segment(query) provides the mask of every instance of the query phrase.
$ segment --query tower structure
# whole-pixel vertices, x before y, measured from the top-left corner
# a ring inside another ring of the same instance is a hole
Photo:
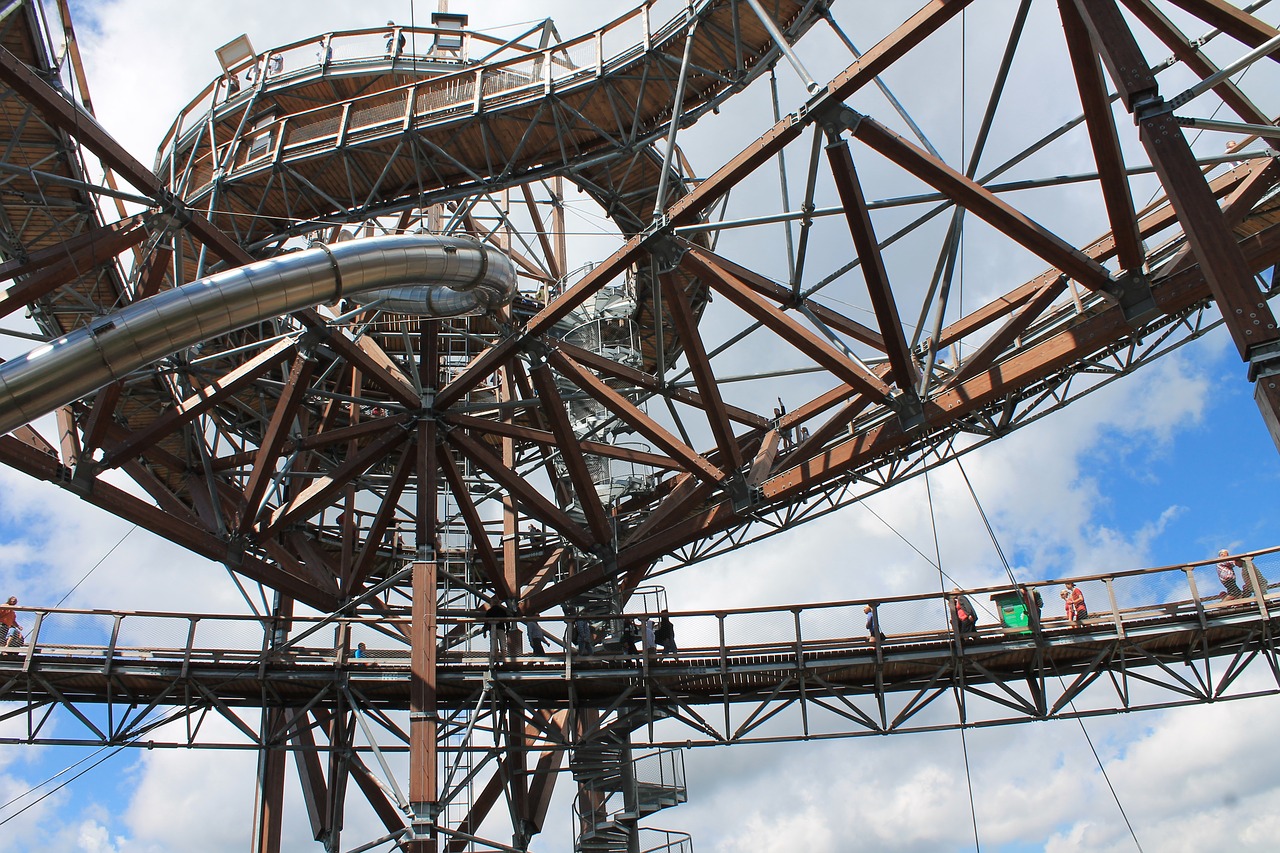
[[[32,3],[8,14],[0,66],[19,162],[7,213],[5,308],[29,310],[43,342],[0,368],[0,458],[210,558],[271,592],[259,666],[285,665],[304,634],[332,626],[340,668],[408,658],[408,699],[376,697],[376,678],[319,699],[263,698],[254,736],[260,752],[255,849],[278,848],[286,762],[298,763],[316,838],[337,850],[353,781],[397,842],[414,851],[471,847],[500,798],[511,816],[507,842],[522,850],[541,826],[558,771],[573,776],[580,850],[638,850],[641,818],[683,799],[681,771],[671,754],[634,755],[631,734],[677,712],[678,697],[638,696],[636,684],[538,703],[494,674],[515,665],[510,624],[526,616],[557,637],[583,623],[592,643],[620,643],[627,610],[656,616],[666,606],[650,575],[661,560],[690,565],[831,511],[997,438],[1193,339],[1222,319],[1246,363],[1263,418],[1277,435],[1276,326],[1265,277],[1277,258],[1274,146],[1274,29],[1249,13],[1207,0],[1173,4],[1232,44],[1221,62],[1153,2],[1103,2],[1057,2],[1068,91],[1082,112],[990,170],[978,164],[1026,24],[1026,4],[1001,21],[1009,34],[979,142],[961,169],[944,161],[895,98],[867,97],[892,71],[918,65],[971,3],[939,1],[905,13],[863,54],[828,2],[701,0],[660,21],[647,3],[593,32],[565,41],[549,20],[510,40],[464,29],[443,8],[431,27],[382,27],[314,36],[259,52],[240,39],[219,52],[225,69],[177,117],[148,170],[96,125],[76,61],[58,64],[45,32],[70,32],[67,17],[51,27]],[[966,216],[983,222],[1018,272],[976,311],[950,297]],[[681,152],[681,133],[741,97],[772,105],[773,115],[700,175]],[[1007,200],[1015,188],[1058,194],[1083,181],[1099,190],[1086,235],[1075,220],[1050,226]],[[616,250],[580,264],[565,233],[571,187],[586,195],[618,230]],[[1052,142],[1071,131],[1089,146],[1095,171],[999,183],[1007,169],[1052,158]],[[731,191],[765,179],[788,152],[804,169],[780,171],[784,209],[723,221]],[[852,148],[929,190],[870,202]],[[389,791],[370,764],[389,761],[372,726],[404,742],[406,789]],[[890,244],[941,245],[930,269],[891,276]],[[1230,156],[1207,155],[1187,143],[1183,125],[1234,134]],[[873,225],[873,211],[934,204],[890,237]],[[771,264],[747,238],[781,222],[786,264]],[[443,690],[437,674],[448,661],[481,661],[473,678]],[[807,38],[843,50],[833,72],[820,78]],[[1139,129],[1131,142],[1115,118],[1108,81]],[[90,181],[89,160],[130,185],[125,192]],[[779,359],[776,371],[740,355],[742,341]],[[1170,67],[1197,80],[1168,92],[1157,74]],[[1157,200],[1136,206],[1132,185],[1158,180]],[[859,320],[832,287],[852,290],[867,312]],[[1166,63],[1144,54],[1138,35],[1174,54]],[[110,485],[113,472],[128,474],[145,499]],[[783,109],[776,80],[784,74],[799,100]],[[112,218],[117,197],[147,210]],[[1243,67],[1258,68],[1248,88],[1229,78]],[[656,784],[637,769],[650,759],[663,769]],[[36,162],[46,139],[59,156]],[[53,415],[57,441],[39,427]]]

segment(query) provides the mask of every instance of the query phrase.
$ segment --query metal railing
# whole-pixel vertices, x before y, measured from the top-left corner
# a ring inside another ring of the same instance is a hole
[[[1024,599],[1009,585],[964,590],[980,618],[971,638],[960,639],[951,623],[947,593],[717,611],[671,611],[679,649],[674,658],[655,652],[632,654],[612,635],[597,636],[593,653],[585,657],[563,652],[573,647],[570,624],[562,617],[491,621],[470,612],[444,610],[438,615],[439,667],[561,667],[580,675],[599,668],[672,666],[684,662],[727,666],[742,658],[781,657],[792,659],[877,649],[866,629],[868,606],[876,614],[884,637],[876,653],[887,654],[923,644],[954,643],[964,646],[1006,638],[1066,638],[1081,633],[1102,639],[1179,623],[1203,624],[1222,616],[1270,619],[1280,603],[1280,547],[1233,556],[1247,561],[1255,573],[1236,571],[1236,595],[1219,582],[1217,558],[1183,565],[1100,574],[1071,579],[1085,595],[1089,615],[1077,626],[1067,620],[1057,591],[1067,579],[1029,582],[1024,587],[1041,593],[1046,608],[1039,618],[1010,619],[1008,611]],[[382,617],[296,617],[283,626],[261,616],[14,607],[21,628],[0,651],[0,667],[17,660],[73,658],[83,663],[110,661],[197,664],[247,664],[268,661],[285,665],[370,667],[370,671],[409,667],[409,612],[397,609]],[[546,655],[535,655],[512,628],[536,620],[548,636]],[[617,631],[620,617],[592,622],[598,631]],[[636,611],[625,615],[646,620],[660,614]],[[281,646],[269,642],[278,630],[288,640]]]
[[[679,32],[683,17],[654,34],[649,14],[651,0],[590,33],[537,50],[480,33],[427,27],[383,27],[326,34],[274,48],[230,68],[238,88],[232,90],[226,77],[215,78],[179,114],[159,145],[162,161],[202,132],[205,115],[226,103],[236,108],[256,86],[268,87],[297,82],[312,76],[390,64],[400,68],[420,61],[436,73],[428,80],[280,119],[276,124],[282,131],[286,121],[292,126],[275,141],[286,146],[341,138],[349,128],[362,129],[390,121],[465,108],[479,111],[484,104],[520,92],[548,92],[565,83],[584,77],[599,77],[612,68],[642,56],[656,39],[666,39]],[[441,39],[460,39],[460,48],[441,50],[436,47]],[[255,78],[240,82],[251,68]],[[271,130],[266,124],[257,131]]]

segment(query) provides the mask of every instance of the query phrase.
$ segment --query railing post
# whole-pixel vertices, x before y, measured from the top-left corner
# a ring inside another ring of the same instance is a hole
[[[727,613],[716,613],[718,626],[720,649],[720,670],[722,686],[723,707],[725,730],[729,731],[731,716],[728,686],[727,648],[725,622]]]
[[[792,612],[795,631],[795,662],[799,683],[802,730],[806,737],[809,733],[807,713],[807,684],[805,676],[805,671],[801,622],[801,608],[794,608]]]
[[[349,644],[350,634],[350,625],[346,619],[340,619],[337,623],[335,629],[335,667],[339,668],[345,665],[348,661]]]
[[[340,149],[344,146],[349,127],[351,106],[351,102],[347,101],[342,105],[341,114],[337,137],[335,147]]]
[[[183,655],[183,660],[181,672],[181,678],[186,679],[189,674],[191,657],[193,653],[194,639],[197,627],[200,617],[196,616],[192,616],[188,618],[190,623],[186,644]]]
[[[1261,574],[1257,571],[1253,558],[1245,558],[1243,571],[1247,584],[1247,588],[1251,589],[1260,612],[1264,619],[1269,619],[1269,612],[1266,603]]]
[[[650,14],[650,3],[646,0],[642,10],[643,36],[643,44],[644,52],[647,53],[652,49],[652,40]]]
[[[598,79],[603,73],[603,30],[596,30],[594,41],[595,49],[595,75]]]
[[[417,88],[419,84],[415,84],[406,89],[406,102],[402,124],[402,131],[408,132],[412,126],[415,110]]]
[[[37,643],[42,623],[46,614],[45,610],[35,613],[35,622],[27,638],[27,649],[22,669],[24,673],[29,672],[34,653]]]
[[[1187,574],[1187,578],[1193,601],[1195,604],[1198,618],[1202,631],[1207,628],[1206,617],[1202,600],[1199,594],[1195,580],[1193,567],[1183,567],[1183,571]]]
[[[473,100],[473,114],[478,115],[481,111],[483,99],[483,69],[477,69],[475,73]]]
[[[272,137],[274,140],[276,148],[273,154],[273,164],[277,166],[282,162],[286,141],[285,137],[289,120],[288,115],[279,121],[275,132]]]
[[[106,653],[106,660],[104,664],[104,674],[109,676],[112,668],[112,662],[114,655],[123,616],[119,614],[115,614],[113,621],[113,628],[109,644]]]
[[[1125,637],[1125,632],[1120,615],[1114,590],[1111,578],[1104,578],[1103,582],[1106,588],[1108,594],[1114,621],[1118,637],[1122,639]]]

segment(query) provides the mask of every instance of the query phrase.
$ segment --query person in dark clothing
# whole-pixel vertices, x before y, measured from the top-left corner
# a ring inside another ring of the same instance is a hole
[[[622,622],[621,635],[621,639],[624,650],[628,656],[637,656],[639,652],[637,644],[641,636],[641,627],[638,620],[630,617],[624,617]]]
[[[513,614],[501,601],[495,600],[486,609],[484,613],[485,618],[481,627],[482,633],[488,633],[490,638],[491,654],[494,660],[505,659],[508,651],[508,632],[511,628],[510,618]]]
[[[537,655],[542,656],[546,654],[545,649],[546,634],[540,623],[533,619],[529,619],[525,621],[526,633],[532,652]]]
[[[580,616],[574,623],[574,639],[576,652],[581,656],[589,656],[593,654],[594,650],[593,634],[590,620]]]
[[[976,611],[971,602],[966,596],[962,594],[959,588],[953,588],[951,595],[951,608],[955,626],[958,633],[962,636],[971,635],[975,633],[977,621]]]
[[[669,653],[674,661],[678,656],[678,649],[674,634],[674,627],[666,610],[662,612],[655,629],[655,639],[662,650],[660,657],[664,657]]]

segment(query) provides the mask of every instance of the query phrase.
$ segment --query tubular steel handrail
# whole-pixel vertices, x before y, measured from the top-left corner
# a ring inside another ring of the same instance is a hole
[[[278,630],[271,616],[190,614],[168,612],[13,607],[20,623],[30,625],[22,645],[0,648],[0,667],[66,658],[99,660],[107,668],[132,661],[169,661],[188,669],[208,664],[257,665],[265,661],[286,666],[336,665],[377,670],[408,668],[408,613],[401,609],[373,619],[359,616],[294,616],[290,634],[300,637],[281,650],[264,643],[264,635]],[[879,656],[925,644],[954,642],[961,650],[975,640],[957,637],[947,612],[948,593],[935,593],[796,605],[703,611],[671,611],[681,649],[676,658],[725,671],[747,657],[793,658],[797,667],[811,656],[858,650]],[[1071,581],[1084,590],[1093,609],[1078,628],[1062,617],[1031,613],[1025,622],[1012,625],[990,617],[974,631],[978,640],[1068,637],[1085,630],[1095,637],[1124,637],[1132,629],[1189,620],[1203,630],[1212,616],[1253,613],[1265,621],[1280,598],[1280,583],[1267,580],[1267,574],[1280,577],[1280,546],[1233,555],[1251,568],[1239,578],[1240,596],[1221,591],[1216,572],[1218,558],[1170,566],[1029,582],[1018,586],[1037,592]],[[559,645],[572,648],[566,623],[575,617],[519,617],[518,623],[539,622],[552,640],[546,656],[533,655],[529,649],[507,649],[505,633],[516,621],[487,620],[472,612],[444,610],[437,616],[442,646],[438,663],[441,669],[504,666],[544,671],[548,664],[577,678],[627,662],[647,667],[671,665],[660,649],[633,657],[619,642],[621,615],[592,621],[601,632],[595,653],[586,659],[572,655],[561,661]],[[1007,584],[963,590],[971,601],[1019,596],[1019,590]],[[864,629],[864,606],[872,606],[885,641],[873,644]],[[659,613],[626,613],[627,618],[658,619]],[[362,657],[354,652],[361,642],[368,646]],[[332,622],[335,632],[315,630]],[[489,633],[502,635],[501,641],[491,641]],[[172,636],[172,645],[156,641]]]

